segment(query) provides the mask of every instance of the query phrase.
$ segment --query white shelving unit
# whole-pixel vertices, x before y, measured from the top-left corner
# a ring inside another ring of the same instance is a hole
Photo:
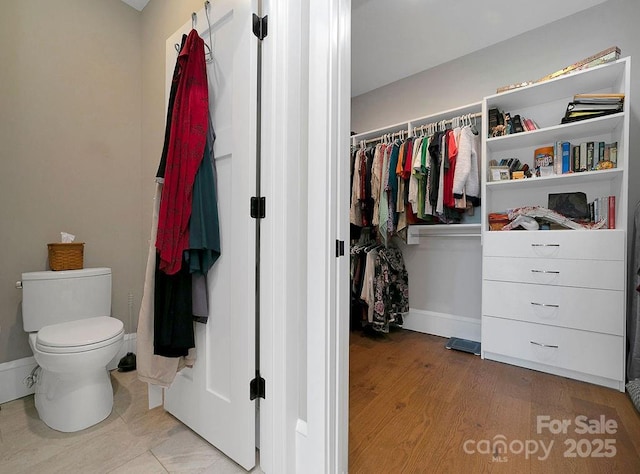
[[[494,108],[533,119],[540,126],[539,130],[491,138],[483,135],[483,169],[487,170],[489,161],[515,157],[533,169],[534,150],[561,140],[576,145],[585,141],[618,142],[618,160],[616,169],[583,172],[520,180],[489,182],[487,172],[483,173],[481,220],[483,261],[482,308],[482,357],[528,368],[598,384],[624,391],[625,360],[626,255],[628,192],[630,58],[624,59],[519,89],[487,97],[483,101],[483,130],[488,131],[488,110]],[[588,201],[611,195],[616,197],[615,230],[588,230],[490,231],[488,224],[488,214],[523,206],[547,207],[548,193],[585,191]],[[575,94],[595,92],[625,93],[625,108],[623,112],[603,117],[559,125],[567,106]]]

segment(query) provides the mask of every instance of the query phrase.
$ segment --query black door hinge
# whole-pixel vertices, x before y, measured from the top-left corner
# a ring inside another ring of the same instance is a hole
[[[260,375],[259,371],[256,371],[256,375],[254,379],[250,383],[250,400],[255,400],[253,399],[260,398],[265,399],[266,391],[266,383],[264,379]]]
[[[251,197],[250,210],[250,214],[252,218],[265,218],[266,214],[266,197]]]
[[[345,246],[344,247],[345,242],[340,240],[336,240],[336,257],[344,256],[344,252]]]
[[[253,33],[259,40],[263,40],[267,35],[267,20],[268,16],[260,17],[256,14],[253,14]]]

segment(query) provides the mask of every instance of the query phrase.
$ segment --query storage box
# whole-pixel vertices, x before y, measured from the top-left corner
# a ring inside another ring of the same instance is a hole
[[[82,269],[83,267],[83,257],[84,243],[48,243],[48,256],[50,269],[56,271]]]

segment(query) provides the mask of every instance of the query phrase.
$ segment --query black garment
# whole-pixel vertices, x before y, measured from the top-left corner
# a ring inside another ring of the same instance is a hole
[[[361,201],[361,205],[363,224],[365,226],[372,226],[374,201],[372,195],[371,181],[372,175],[372,167],[375,150],[375,147],[369,147],[365,152],[363,167],[365,171],[364,176],[364,197]]]
[[[183,261],[179,272],[173,275],[168,275],[159,269],[160,258],[158,256],[156,263],[154,298],[154,354],[166,357],[177,357],[186,356],[189,349],[195,347],[195,343],[192,310],[192,276],[189,270],[189,262]]]
[[[429,176],[430,184],[429,202],[435,210],[437,203],[439,184],[440,173],[441,155],[440,151],[441,145],[442,132],[436,132],[432,137],[429,143],[428,150],[431,160],[431,164]]]
[[[171,126],[171,117],[172,117],[176,93],[178,84],[179,68],[179,63],[177,60],[174,70],[169,99],[168,106],[164,142],[163,149],[158,169],[156,175],[157,178],[164,178],[165,174],[166,163]],[[180,51],[182,50],[187,39],[187,35],[183,34],[181,42]]]

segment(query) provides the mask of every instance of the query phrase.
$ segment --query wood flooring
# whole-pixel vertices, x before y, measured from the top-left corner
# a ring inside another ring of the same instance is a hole
[[[640,414],[636,411],[627,394],[594,385],[487,360],[471,354],[444,349],[447,339],[405,330],[396,330],[389,334],[373,338],[358,331],[351,332],[350,351],[350,387],[349,470],[350,474],[433,473],[640,473]]]

